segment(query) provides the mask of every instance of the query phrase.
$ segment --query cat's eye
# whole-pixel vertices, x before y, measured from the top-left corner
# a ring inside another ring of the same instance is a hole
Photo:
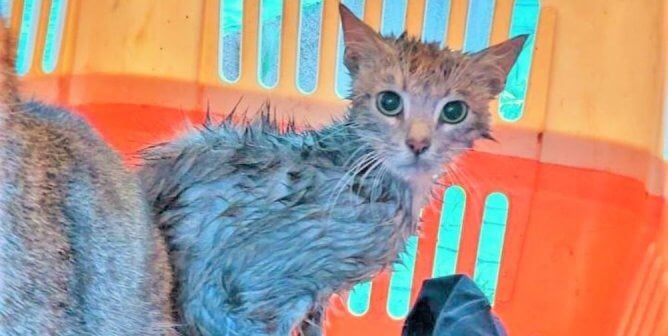
[[[445,123],[452,124],[457,124],[463,121],[466,117],[468,113],[468,106],[465,102],[461,101],[452,101],[445,104],[441,111],[440,116],[440,120]]]
[[[400,95],[393,91],[383,91],[378,94],[376,104],[379,111],[383,114],[389,116],[396,116],[400,114],[403,110],[403,103]]]

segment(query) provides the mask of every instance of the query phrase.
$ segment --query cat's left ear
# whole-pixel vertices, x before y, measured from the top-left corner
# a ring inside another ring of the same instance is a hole
[[[389,46],[383,41],[381,36],[370,27],[357,17],[344,5],[340,2],[339,7],[345,46],[344,63],[350,72],[355,75],[362,64],[366,61],[376,59],[380,55],[389,51]]]
[[[499,94],[505,87],[507,77],[511,69],[515,63],[526,42],[528,35],[520,35],[506,41],[492,46],[476,53],[472,55],[474,64],[478,70],[478,75],[489,89],[491,94],[495,96]]]

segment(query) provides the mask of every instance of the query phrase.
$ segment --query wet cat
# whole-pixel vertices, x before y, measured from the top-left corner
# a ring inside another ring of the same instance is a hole
[[[4,22],[0,21],[0,164],[0,335],[174,335],[169,298],[171,291],[171,274],[164,242],[152,222],[148,206],[135,176],[125,170],[120,159],[82,119],[62,109],[35,102],[26,102],[19,97],[14,70],[12,40]]]
[[[409,236],[416,233],[420,208],[426,203],[436,175],[441,174],[445,163],[479,138],[490,138],[488,103],[504,89],[507,76],[524,44],[525,36],[517,37],[474,54],[455,52],[408,37],[381,37],[342,5],[340,9],[346,48],[345,63],[353,78],[350,108],[343,119],[319,130],[280,132],[265,114],[259,123],[236,125],[228,120],[218,125],[208,122],[203,129],[192,131],[173,141],[151,147],[144,152],[145,163],[139,174],[159,225],[166,234],[177,284],[176,304],[187,335],[287,335],[296,330],[311,335],[319,335],[320,316],[330,296],[371,278],[394,263]]]

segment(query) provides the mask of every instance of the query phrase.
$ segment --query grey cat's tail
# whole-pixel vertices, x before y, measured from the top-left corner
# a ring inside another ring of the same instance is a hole
[[[0,18],[0,115],[6,114],[13,110],[13,107],[17,105],[19,101],[18,86],[18,82],[15,71],[15,45],[11,29],[5,19]]]

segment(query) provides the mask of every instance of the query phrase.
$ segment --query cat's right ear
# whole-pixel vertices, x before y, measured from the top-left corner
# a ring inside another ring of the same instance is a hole
[[[382,39],[380,35],[353,14],[353,12],[340,2],[339,7],[343,32],[345,48],[344,63],[348,69],[352,74],[356,74],[362,62],[366,59],[377,58],[379,53],[383,53],[388,51],[389,47]]]
[[[528,35],[520,35],[501,43],[500,43],[478,52],[472,55],[476,66],[475,71],[479,79],[478,83],[484,83],[492,95],[496,96],[504,89],[509,73],[516,62],[528,38]]]

